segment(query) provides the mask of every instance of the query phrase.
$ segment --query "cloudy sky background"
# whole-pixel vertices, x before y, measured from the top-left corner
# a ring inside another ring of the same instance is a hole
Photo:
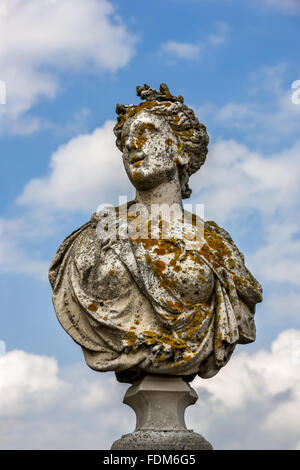
[[[145,83],[157,88],[161,82],[166,82],[174,95],[181,94],[206,125],[210,136],[209,152],[205,166],[191,178],[192,198],[189,202],[204,203],[206,219],[215,221],[228,230],[246,258],[247,265],[264,286],[264,302],[256,308],[257,341],[253,345],[239,346],[229,364],[214,379],[193,381],[200,399],[186,414],[188,426],[201,433],[218,449],[300,449],[300,233],[299,229],[300,147],[300,77],[299,48],[300,0],[153,0],[149,2],[114,0],[0,0],[0,80],[6,84],[6,104],[0,104],[1,173],[0,264],[0,449],[46,449],[109,448],[113,440],[134,429],[134,413],[121,402],[127,386],[116,382],[113,373],[97,374],[85,365],[80,349],[61,328],[55,317],[47,275],[48,266],[63,238],[87,220],[100,203],[118,204],[119,195],[133,196],[112,133],[115,103],[136,103],[135,86]]]

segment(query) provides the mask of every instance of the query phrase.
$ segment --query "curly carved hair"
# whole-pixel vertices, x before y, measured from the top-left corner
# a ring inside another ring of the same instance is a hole
[[[128,106],[117,104],[116,109],[118,116],[118,121],[114,128],[114,132],[116,137],[116,146],[123,152],[122,130],[127,119],[134,116],[143,110],[147,110],[165,118],[169,124],[173,133],[177,137],[178,143],[178,152],[188,155],[188,163],[185,165],[178,164],[179,176],[182,194],[182,198],[189,198],[192,191],[188,186],[189,177],[197,171],[204,163],[207,155],[209,138],[205,126],[198,121],[192,109],[183,104],[183,96],[176,97],[171,94],[166,84],[161,84],[158,92],[145,84],[143,87],[137,87],[137,95],[146,100],[138,105],[128,105]]]

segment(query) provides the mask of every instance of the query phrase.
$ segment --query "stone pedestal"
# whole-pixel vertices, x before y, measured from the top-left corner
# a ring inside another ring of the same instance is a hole
[[[123,402],[133,408],[136,414],[136,427],[134,432],[122,436],[122,438],[114,442],[111,449],[114,450],[212,450],[211,444],[200,435],[186,428],[184,417],[185,409],[196,402],[198,397],[195,391],[181,377],[153,375],[148,375],[144,379],[130,387],[126,393]]]

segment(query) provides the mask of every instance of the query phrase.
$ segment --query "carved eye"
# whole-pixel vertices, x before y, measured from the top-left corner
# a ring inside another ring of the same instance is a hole
[[[158,130],[154,124],[146,122],[143,122],[139,127],[137,131],[137,132],[139,135],[143,135],[146,133],[150,133],[157,132]]]

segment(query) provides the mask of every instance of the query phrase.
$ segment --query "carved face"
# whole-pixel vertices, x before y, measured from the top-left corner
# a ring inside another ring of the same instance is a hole
[[[178,157],[178,142],[171,129],[167,121],[162,117],[147,111],[143,111],[133,117],[128,119],[124,125],[122,135],[122,140],[124,144],[123,151],[123,160],[126,171],[131,182],[138,189],[147,190],[155,187],[174,178],[177,171],[177,166],[175,162]]]

